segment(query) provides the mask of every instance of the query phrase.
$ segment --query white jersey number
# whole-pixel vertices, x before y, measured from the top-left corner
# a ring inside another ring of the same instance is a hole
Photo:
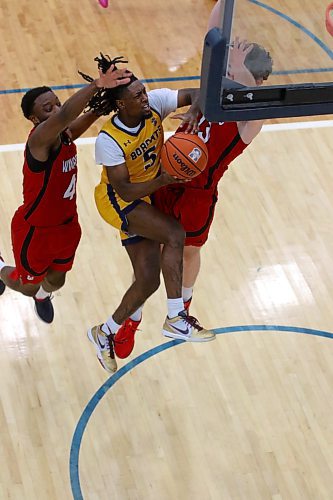
[[[76,174],[73,174],[69,185],[65,192],[63,196],[64,199],[69,198],[71,201],[75,195],[76,191]]]

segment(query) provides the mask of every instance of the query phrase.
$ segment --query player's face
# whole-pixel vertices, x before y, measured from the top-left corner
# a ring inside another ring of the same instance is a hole
[[[61,104],[57,96],[51,91],[44,93],[37,97],[34,103],[32,114],[30,118],[33,123],[36,124],[40,123],[46,120],[51,116],[59,111],[61,107]]]
[[[125,93],[121,100],[123,108],[127,115],[140,120],[143,118],[149,118],[152,114],[148,99],[145,86],[139,81],[137,80],[128,86]]]

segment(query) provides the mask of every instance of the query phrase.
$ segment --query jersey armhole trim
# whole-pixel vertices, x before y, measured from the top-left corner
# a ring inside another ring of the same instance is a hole
[[[38,160],[34,158],[30,150],[28,143],[26,145],[26,161],[29,168],[32,172],[37,173],[45,171],[48,167],[52,165],[59,154],[61,150],[62,146],[62,142],[60,145],[55,151],[51,151],[51,152],[47,160],[43,161]]]

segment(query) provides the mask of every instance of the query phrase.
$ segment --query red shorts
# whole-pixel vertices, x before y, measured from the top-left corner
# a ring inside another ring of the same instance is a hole
[[[218,198],[216,189],[210,190],[170,186],[164,186],[154,193],[153,202],[154,206],[166,214],[174,217],[181,223],[186,232],[186,236],[185,245],[200,247],[207,241],[210,228],[214,216],[215,206]]]
[[[41,283],[49,270],[55,270],[64,272],[68,271],[72,268],[75,254],[77,248],[81,237],[81,229],[79,224],[77,215],[69,222],[60,226],[40,227],[32,226],[23,218],[25,217],[18,210],[14,215],[11,226],[12,243],[16,269],[12,274],[12,279],[20,279],[23,284],[29,283],[34,284]]]

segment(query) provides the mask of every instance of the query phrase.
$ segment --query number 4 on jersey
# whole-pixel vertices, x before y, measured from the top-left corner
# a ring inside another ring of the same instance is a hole
[[[73,174],[69,185],[65,192],[63,196],[63,198],[69,198],[71,201],[75,195],[76,191],[76,174]]]

